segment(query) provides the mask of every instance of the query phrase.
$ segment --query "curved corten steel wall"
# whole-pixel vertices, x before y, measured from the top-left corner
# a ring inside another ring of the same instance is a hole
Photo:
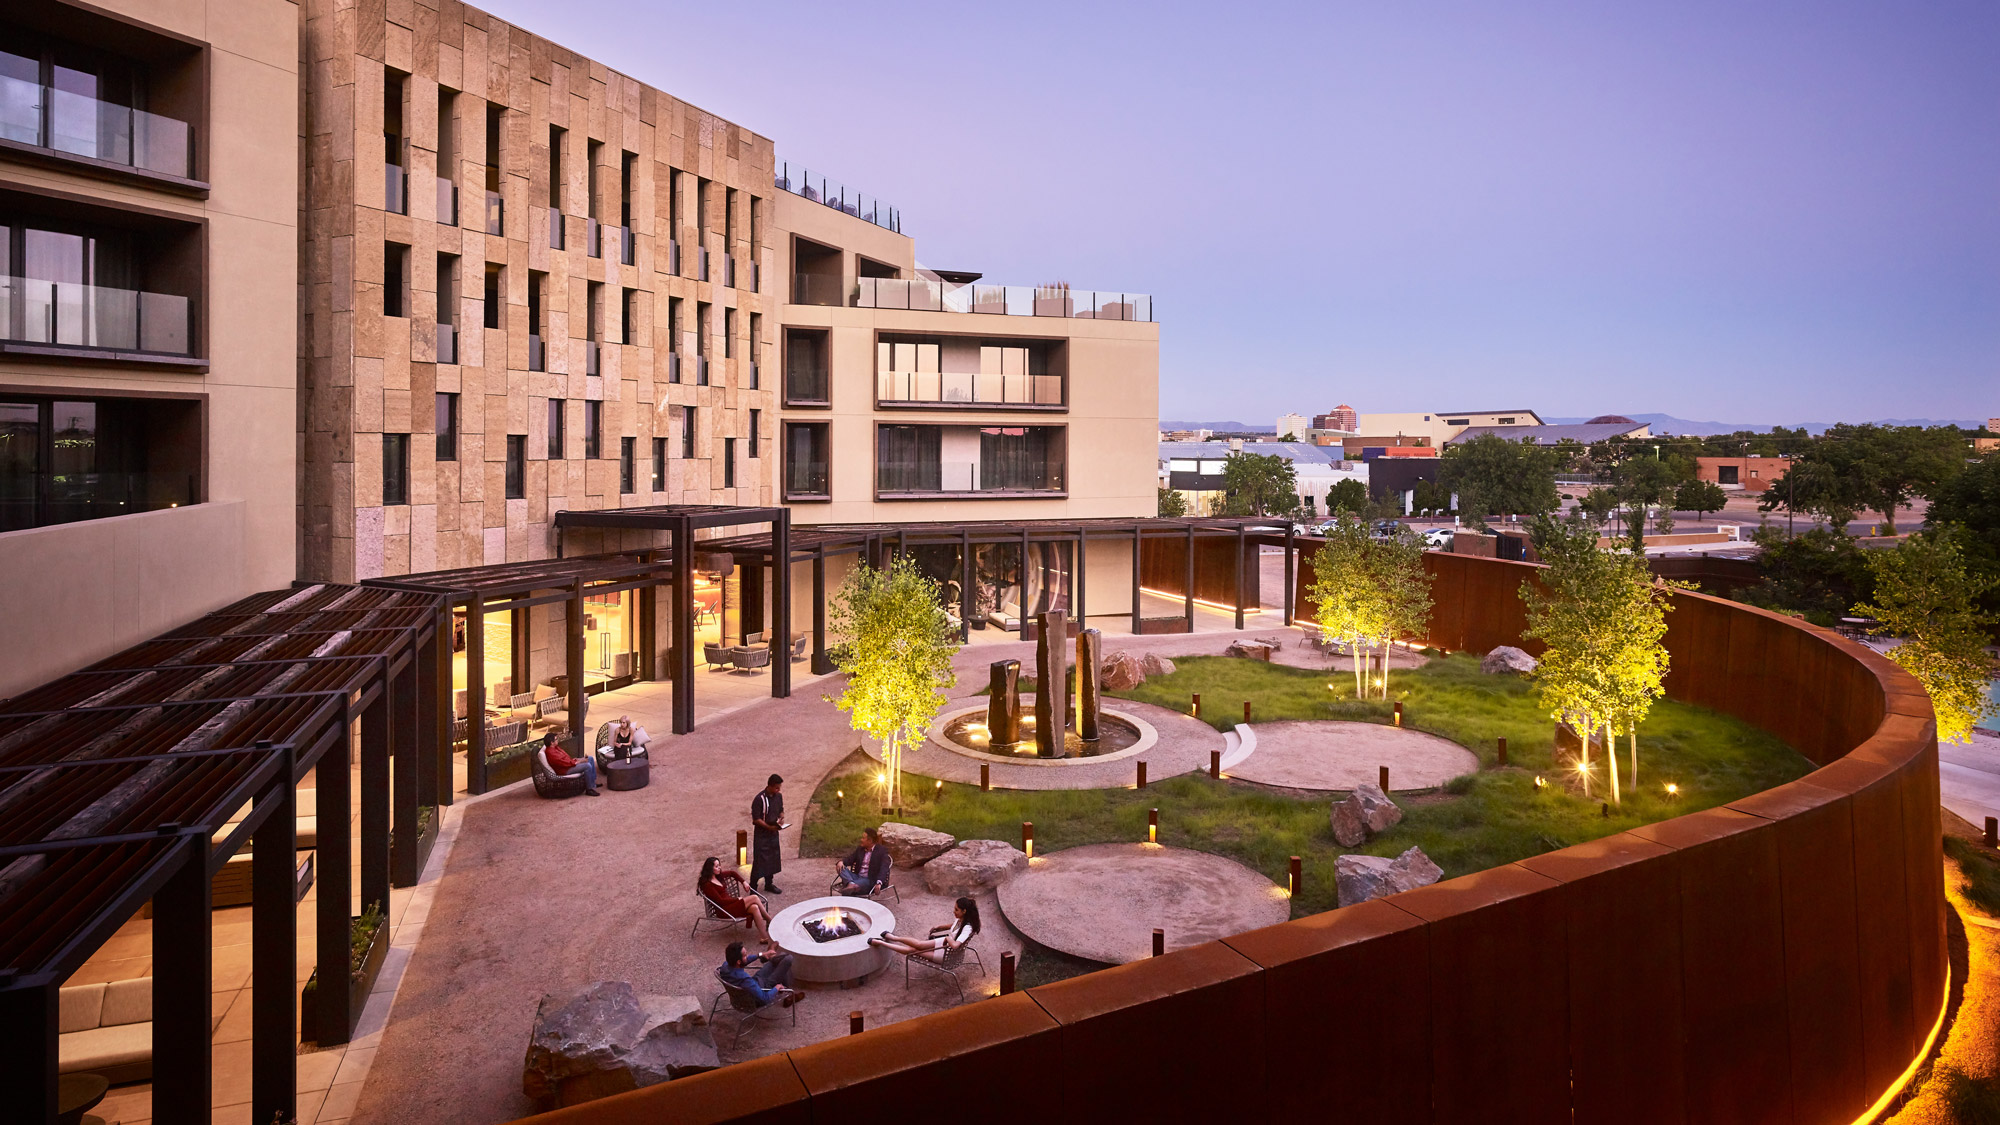
[[[1790,618],[1683,592],[1670,619],[1671,695],[1738,716],[1780,735],[1822,767],[1808,777],[1734,803],[1402,894],[545,1115],[543,1123],[859,1122],[891,1113],[966,1122],[1333,1120],[1365,1122],[1847,1123],[1900,1083],[1942,1015],[1947,975],[1934,718],[1916,682],[1879,656]],[[1516,591],[1533,566],[1431,553],[1437,603],[1432,642],[1454,652],[1517,642],[1523,616]]]

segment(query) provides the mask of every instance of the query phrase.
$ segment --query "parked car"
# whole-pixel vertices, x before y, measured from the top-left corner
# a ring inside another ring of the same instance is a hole
[[[1423,536],[1426,547],[1430,549],[1441,549],[1448,548],[1452,545],[1455,533],[1454,529],[1443,527],[1429,529]]]
[[[1403,526],[1399,520],[1383,519],[1375,522],[1372,526],[1372,534],[1378,538],[1391,538],[1395,536],[1402,530]]]

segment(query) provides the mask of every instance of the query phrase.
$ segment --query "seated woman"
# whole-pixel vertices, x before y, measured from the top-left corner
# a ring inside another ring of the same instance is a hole
[[[868,940],[870,944],[884,947],[896,953],[920,956],[941,963],[947,951],[965,946],[981,929],[978,906],[970,897],[958,897],[954,907],[954,920],[950,924],[933,928],[926,939],[900,935],[887,931]]]
[[[697,892],[729,916],[748,920],[757,932],[761,942],[767,949],[775,947],[768,930],[769,913],[764,898],[746,889],[734,871],[719,870],[720,860],[714,856],[704,860],[697,883]]]
[[[621,716],[609,731],[608,754],[614,758],[625,758],[630,756],[636,748],[636,729],[628,716]]]

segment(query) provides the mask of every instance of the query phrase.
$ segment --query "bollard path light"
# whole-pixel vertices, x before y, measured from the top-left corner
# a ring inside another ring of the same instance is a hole
[[[1034,850],[1034,826],[1032,821],[1023,821],[1021,827],[1021,835],[1023,843],[1023,850],[1028,859],[1032,859]]]
[[[1300,894],[1302,886],[1302,859],[1299,855],[1289,856],[1288,889],[1290,897],[1295,898]]]
[[[1148,843],[1157,843],[1159,819],[1159,811],[1156,807],[1149,811],[1148,818]]]
[[[990,765],[982,763],[980,767],[980,787],[982,791],[990,791],[991,787],[990,778]]]
[[[1164,928],[1154,928],[1152,932],[1152,956],[1157,957],[1164,955],[1165,947]]]
[[[737,866],[742,867],[749,865],[748,850],[748,830],[739,829],[736,834],[737,860]]]

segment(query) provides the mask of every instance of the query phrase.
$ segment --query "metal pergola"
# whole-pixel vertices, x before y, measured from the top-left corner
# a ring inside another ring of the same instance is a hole
[[[54,1122],[57,1114],[59,989],[64,981],[149,900],[153,909],[153,1113],[159,1122],[207,1122],[212,1114],[212,878],[247,843],[252,867],[252,1118],[263,1122],[295,1109],[298,1012],[296,785],[311,771],[318,785],[316,950],[323,977],[343,985],[315,989],[316,1023],[345,1040],[357,1017],[347,989],[352,895],[350,746],[356,722],[361,734],[361,900],[388,906],[389,887],[414,883],[418,858],[417,806],[438,802],[440,754],[418,714],[434,704],[435,681],[418,673],[434,658],[445,603],[431,594],[312,584],[255,596],[0,704],[0,1078],[11,1120]]]

